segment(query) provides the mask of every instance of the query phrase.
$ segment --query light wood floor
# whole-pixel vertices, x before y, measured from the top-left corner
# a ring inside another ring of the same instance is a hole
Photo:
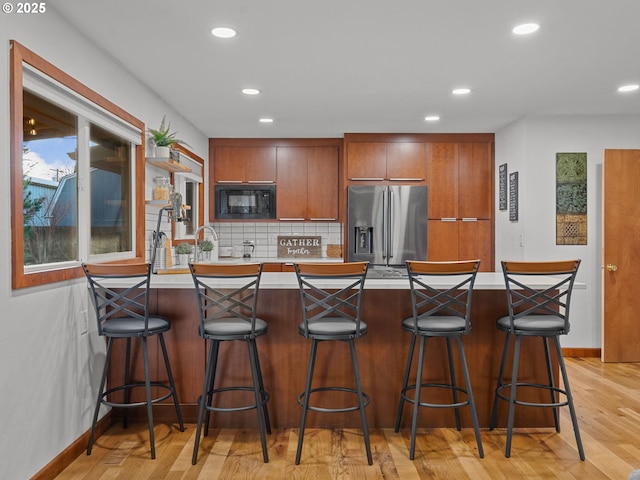
[[[146,424],[136,424],[125,430],[115,425],[98,439],[91,456],[80,455],[56,480],[140,480],[251,479],[492,479],[609,479],[626,480],[632,470],[640,468],[640,364],[602,364],[598,358],[572,358],[567,360],[587,461],[579,460],[567,408],[562,409],[560,435],[551,429],[521,429],[514,435],[511,459],[504,458],[505,430],[481,431],[486,458],[479,459],[472,430],[424,429],[419,432],[415,461],[408,459],[409,431],[403,430],[397,434],[391,429],[376,429],[371,432],[374,466],[367,466],[361,432],[357,430],[327,429],[307,430],[301,464],[294,465],[298,429],[277,430],[269,438],[269,463],[263,464],[257,431],[231,429],[213,430],[202,440],[198,464],[191,465],[195,426],[190,423],[182,433],[173,425],[156,425],[156,461],[149,458]]]

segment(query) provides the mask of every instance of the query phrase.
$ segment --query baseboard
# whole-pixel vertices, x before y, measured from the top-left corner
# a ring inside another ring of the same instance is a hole
[[[562,350],[564,358],[565,357],[601,357],[601,348],[563,348]]]
[[[29,480],[53,480],[81,454],[86,450],[90,434],[90,430],[88,430],[65,449]],[[110,428],[113,422],[111,412],[109,412],[99,421],[96,427],[96,438],[103,434],[106,430]]]

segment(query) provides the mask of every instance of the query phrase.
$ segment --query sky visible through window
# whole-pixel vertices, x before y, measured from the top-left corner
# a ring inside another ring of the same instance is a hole
[[[28,149],[27,153],[23,154],[23,173],[29,177],[54,181],[58,181],[64,176],[75,172],[76,162],[70,155],[75,156],[76,146],[76,137],[66,137],[64,138],[56,138],[28,141],[24,142],[24,147]]]

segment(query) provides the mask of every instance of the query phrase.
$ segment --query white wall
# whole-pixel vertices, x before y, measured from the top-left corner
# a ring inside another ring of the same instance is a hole
[[[0,479],[27,479],[37,472],[90,427],[91,413],[99,370],[104,357],[104,342],[97,336],[95,327],[91,322],[89,334],[80,335],[81,316],[87,309],[86,282],[81,280],[12,292],[9,267],[11,258],[10,241],[9,94],[9,40],[14,39],[152,127],[157,127],[164,113],[196,154],[206,159],[209,155],[207,138],[171,107],[127,72],[115,61],[79,34],[75,28],[58,16],[49,2],[46,13],[34,15],[0,14],[0,116],[0,196],[3,212],[0,216],[0,261],[4,267],[0,269],[0,371],[2,426],[0,438]]]
[[[509,172],[519,171],[519,222],[510,222],[508,211],[499,211],[496,190],[496,270],[500,269],[499,263],[501,259],[546,260],[579,257],[582,261],[578,275],[578,281],[586,284],[586,289],[577,289],[572,300],[571,333],[561,341],[564,347],[585,348],[601,348],[601,197],[601,178],[603,153],[605,149],[640,149],[640,116],[537,116],[522,119],[498,131],[495,138],[495,162],[497,175],[499,165],[507,163]],[[588,230],[587,246],[561,246],[555,244],[555,164],[557,152],[587,152]]]

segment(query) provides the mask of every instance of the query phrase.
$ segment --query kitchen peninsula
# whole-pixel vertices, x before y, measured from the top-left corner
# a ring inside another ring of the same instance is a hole
[[[393,427],[410,338],[401,328],[401,320],[411,315],[409,284],[406,278],[368,278],[365,284],[362,317],[369,327],[369,333],[358,342],[357,349],[364,391],[371,395],[371,403],[367,408],[367,415],[372,427]],[[297,333],[297,326],[302,319],[297,280],[293,272],[263,272],[258,303],[258,315],[269,324],[268,334],[257,340],[265,384],[271,396],[268,408],[274,428],[297,427],[301,411],[295,399],[303,389],[310,345]],[[181,403],[186,422],[195,421],[197,399],[200,393],[205,364],[205,346],[198,334],[198,311],[191,276],[184,274],[155,275],[152,280],[151,310],[170,319],[173,327],[165,336]],[[507,313],[503,278],[501,273],[479,272],[475,285],[472,312],[472,332],[464,340],[480,425],[488,427],[495,384],[504,338],[495,328],[495,318]],[[349,385],[352,378],[347,346],[335,341],[339,344],[321,344],[318,351],[318,372],[331,372],[332,381]],[[238,384],[250,379],[245,353],[239,345],[229,350],[225,344],[220,351],[220,361],[225,372],[224,380]],[[525,340],[521,357],[531,361],[521,361],[519,378],[529,381],[544,381],[545,373],[536,366],[543,364],[542,354]],[[329,415],[309,412],[308,426],[341,425],[345,427],[356,427],[360,424],[357,415],[346,413]],[[551,411],[543,409],[516,409],[516,425],[526,427],[552,425]],[[252,412],[217,414],[213,420],[217,427],[253,427],[255,420]],[[439,415],[427,410],[419,424],[431,427],[454,426],[453,412],[448,409]],[[431,340],[427,345],[426,362],[442,363],[446,361],[444,343]],[[173,421],[171,405],[158,405],[155,411],[157,418]],[[506,426],[506,409],[499,411],[498,426]],[[471,420],[464,408],[461,412],[463,426],[471,426]],[[120,375],[121,366],[114,363],[111,375]],[[410,415],[406,413],[402,426],[408,426]],[[335,363],[344,365],[344,373],[335,367]],[[333,368],[322,368],[329,362],[334,363]],[[350,405],[354,399],[346,398],[345,404]],[[224,286],[232,288],[233,282],[226,282]]]

